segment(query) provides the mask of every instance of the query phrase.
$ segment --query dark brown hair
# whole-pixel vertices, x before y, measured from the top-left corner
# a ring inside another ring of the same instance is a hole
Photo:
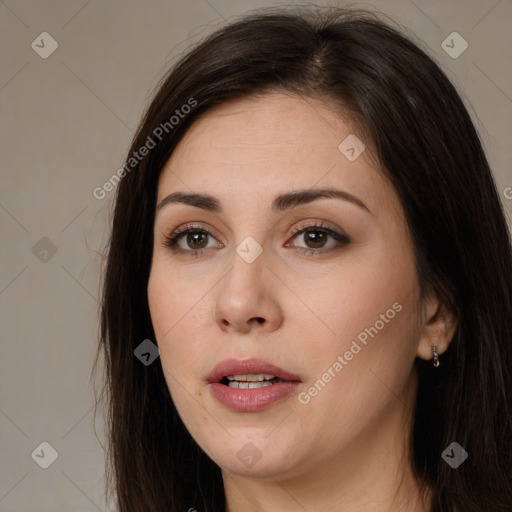
[[[155,340],[149,313],[147,287],[152,257],[153,229],[158,178],[163,167],[188,128],[207,110],[224,102],[276,90],[319,98],[348,112],[399,195],[413,240],[421,289],[433,291],[458,314],[458,329],[435,374],[430,364],[418,359],[419,384],[409,461],[418,480],[433,490],[432,512],[503,512],[512,510],[512,260],[510,236],[500,200],[478,135],[458,92],[431,57],[413,39],[372,13],[333,8],[317,9],[274,10],[250,14],[216,31],[184,56],[162,80],[132,142],[128,158],[155,137],[155,129],[167,123],[162,139],[122,178],[118,186],[103,291],[100,352],[105,356],[106,377],[102,395],[107,395],[109,438],[109,486],[114,492],[120,512],[175,512],[194,508],[200,511],[222,512],[226,506],[220,469],[196,444],[181,421],[170,396],[159,360],[146,367],[134,355],[134,350],[145,338]],[[466,462],[454,470],[441,457],[442,451],[455,440],[470,454]],[[192,99],[198,103],[175,124],[168,123],[172,115]]]

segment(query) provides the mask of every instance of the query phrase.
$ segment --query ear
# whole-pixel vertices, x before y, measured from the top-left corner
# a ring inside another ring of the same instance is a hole
[[[436,346],[437,355],[444,353],[447,349],[455,333],[458,322],[455,313],[435,295],[431,295],[424,302],[424,312],[419,341],[417,349],[417,356],[423,359],[428,360],[433,358],[432,347]]]

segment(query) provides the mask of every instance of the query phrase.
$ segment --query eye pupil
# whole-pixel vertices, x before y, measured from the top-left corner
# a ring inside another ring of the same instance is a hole
[[[187,238],[187,242],[191,247],[196,248],[204,248],[202,247],[194,247],[194,245],[197,241],[201,246],[201,243],[196,239],[202,237],[204,238],[203,243],[206,239],[206,233],[198,232],[193,232],[188,234]]]
[[[314,248],[321,247],[325,242],[325,238],[328,234],[318,231],[313,231],[308,233],[307,234],[307,240],[308,242],[312,242]]]

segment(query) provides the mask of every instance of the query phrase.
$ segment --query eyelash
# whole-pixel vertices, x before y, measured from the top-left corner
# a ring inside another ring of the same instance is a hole
[[[338,242],[339,246],[328,249],[310,249],[299,247],[295,248],[308,255],[314,255],[323,254],[344,246],[350,242],[350,238],[331,229],[323,227],[323,222],[311,225],[303,226],[294,229],[290,235],[290,238],[294,238],[299,235],[308,231],[319,232],[330,236]],[[207,235],[212,236],[208,231],[197,226],[186,225],[176,231],[166,238],[163,245],[176,253],[186,254],[194,257],[203,255],[202,254],[209,249],[204,248],[196,250],[191,249],[187,250],[183,249],[177,246],[178,240],[184,235],[190,233],[203,233]]]

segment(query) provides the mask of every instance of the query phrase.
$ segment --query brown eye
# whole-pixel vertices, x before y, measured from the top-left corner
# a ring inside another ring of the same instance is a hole
[[[195,250],[197,249],[201,249],[205,248],[205,243],[208,235],[204,232],[188,232],[186,238],[186,243],[190,248]]]
[[[169,236],[165,242],[165,246],[177,252],[186,252],[194,254],[198,254],[207,249],[208,237],[212,235],[205,230],[194,227],[190,227],[178,231]]]
[[[303,239],[305,246],[301,246],[291,245],[309,254],[329,252],[341,246],[346,245],[350,241],[348,237],[327,228],[321,228],[317,225],[313,226],[307,226],[298,230],[293,233],[292,239]],[[326,244],[329,237],[335,240],[335,242],[329,245]],[[323,250],[326,246],[328,249]]]
[[[304,237],[305,243],[311,248],[320,248],[324,246],[326,241],[330,234],[320,231],[316,230],[314,231],[304,231]]]

